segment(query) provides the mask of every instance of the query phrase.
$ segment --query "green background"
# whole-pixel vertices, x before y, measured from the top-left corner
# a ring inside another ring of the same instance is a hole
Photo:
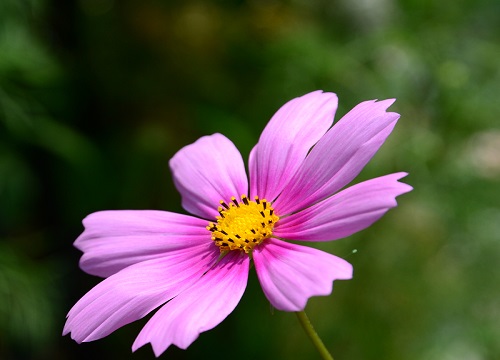
[[[67,310],[99,280],[78,269],[79,252],[71,245],[82,230],[81,221],[90,212],[106,209],[160,209],[182,212],[179,196],[172,183],[167,161],[177,150],[204,135],[219,132],[231,138],[246,158],[272,114],[287,100],[317,89],[336,92],[341,100],[336,118],[364,99],[398,98],[391,109],[403,115],[393,134],[356,181],[399,171],[410,172],[406,180],[415,190],[399,198],[400,205],[367,230],[338,241],[317,246],[349,260],[355,268],[352,281],[337,281],[332,296],[311,299],[306,310],[335,359],[475,360],[500,358],[500,100],[500,2],[493,0],[444,0],[236,1],[0,0],[0,359],[153,359],[149,344],[132,355],[130,346],[146,320],[126,326],[101,341],[79,345],[61,334]],[[319,359],[292,313],[271,312],[253,271],[245,294],[237,308],[220,326],[202,335],[187,351],[169,348],[162,357],[168,359]]]

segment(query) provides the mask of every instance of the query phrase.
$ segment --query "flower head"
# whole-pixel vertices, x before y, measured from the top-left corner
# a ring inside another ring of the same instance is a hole
[[[302,311],[310,297],[331,294],[333,280],[352,278],[352,266],[343,259],[313,248],[291,243],[286,240],[313,241],[326,241],[344,238],[369,226],[396,204],[395,197],[411,190],[409,185],[397,181],[407,173],[396,173],[369,180],[341,190],[354,179],[381,146],[396,124],[400,114],[385,111],[395,100],[367,101],[359,104],[332,127],[333,119],[337,106],[336,94],[316,91],[290,101],[280,108],[267,125],[249,157],[249,181],[241,155],[232,142],[221,134],[206,136],[180,150],[170,161],[175,184],[181,194],[183,207],[194,216],[161,211],[105,211],[94,213],[84,219],[85,230],[74,245],[84,253],[79,264],[87,273],[107,278],[90,290],[70,311],[64,330],[78,342],[92,341],[106,336],[118,328],[143,317],[160,307],[143,328],[133,345],[133,351],[150,342],[157,357],[173,344],[185,350],[202,332],[217,326],[234,310],[246,288],[249,266],[252,260],[264,293],[274,308],[285,311]]]

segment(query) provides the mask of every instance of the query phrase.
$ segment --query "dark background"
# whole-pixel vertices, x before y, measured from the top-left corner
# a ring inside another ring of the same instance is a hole
[[[408,170],[407,180],[416,190],[399,198],[400,205],[367,230],[343,240],[317,246],[349,260],[356,267],[353,281],[337,281],[332,296],[310,299],[307,312],[336,359],[476,360],[500,358],[500,186],[500,69],[500,2],[493,0],[418,1],[414,0],[267,1],[51,0],[0,0],[0,359],[153,359],[149,345],[132,354],[130,348],[145,320],[126,326],[98,342],[79,345],[61,334],[68,309],[99,280],[78,270],[79,253],[71,244],[82,231],[81,220],[91,212],[104,209],[160,209],[183,212],[168,169],[168,160],[178,149],[209,133],[220,132],[231,138],[246,158],[270,117],[285,101],[317,89],[336,92],[341,99],[337,119],[362,100],[395,97],[399,99],[391,109],[403,115],[392,136],[357,180]],[[185,352],[172,346],[162,357],[168,359],[318,359],[292,313],[271,312],[253,272],[247,290],[237,309],[220,326],[204,334]]]

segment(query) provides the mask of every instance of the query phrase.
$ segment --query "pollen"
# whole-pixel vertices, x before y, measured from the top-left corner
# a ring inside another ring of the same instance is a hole
[[[231,202],[227,203],[221,200],[218,209],[220,216],[216,216],[217,222],[210,222],[206,228],[212,233],[212,239],[219,248],[221,252],[232,250],[242,250],[249,254],[254,247],[260,244],[266,239],[271,237],[275,224],[279,219],[270,205],[265,199],[260,199],[256,196],[253,201],[242,195],[240,202],[234,197],[231,198]]]

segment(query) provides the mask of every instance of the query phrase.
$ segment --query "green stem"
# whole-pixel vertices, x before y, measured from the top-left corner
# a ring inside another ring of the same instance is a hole
[[[311,340],[323,359],[326,360],[334,360],[332,356],[327,349],[319,336],[314,329],[308,317],[304,311],[299,311],[301,312],[296,312],[296,314],[302,327]]]

